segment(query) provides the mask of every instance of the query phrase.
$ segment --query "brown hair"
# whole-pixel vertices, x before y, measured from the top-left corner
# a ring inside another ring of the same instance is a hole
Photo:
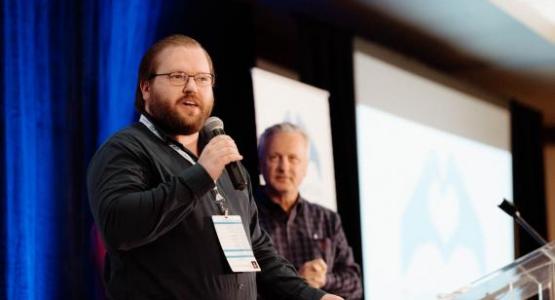
[[[191,37],[179,34],[175,34],[164,38],[158,41],[150,47],[143,57],[139,67],[138,79],[135,98],[135,107],[139,113],[145,113],[145,105],[141,90],[141,83],[145,81],[150,80],[150,76],[154,73],[158,65],[158,54],[168,47],[182,46],[191,47],[199,47],[205,52],[210,68],[210,72],[214,75],[214,70],[212,60],[210,56],[200,43]]]

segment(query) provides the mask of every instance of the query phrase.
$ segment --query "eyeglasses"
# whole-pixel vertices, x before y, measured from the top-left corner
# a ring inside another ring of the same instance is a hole
[[[190,78],[192,78],[198,86],[206,86],[213,85],[215,77],[214,74],[208,73],[199,73],[191,75],[187,74],[183,72],[170,72],[172,73],[152,74],[150,75],[150,79],[151,79],[157,76],[167,76],[171,85],[178,86],[183,86],[187,84]]]

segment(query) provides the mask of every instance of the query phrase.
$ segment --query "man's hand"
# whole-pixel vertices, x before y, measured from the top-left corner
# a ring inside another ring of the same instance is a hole
[[[331,294],[326,294],[321,298],[319,299],[321,300],[344,300],[344,298]]]
[[[205,147],[200,155],[198,162],[208,173],[214,181],[218,179],[226,165],[231,162],[240,160],[243,158],[239,153],[235,143],[228,135],[218,135],[211,139]]]
[[[310,286],[316,288],[320,288],[324,286],[326,282],[327,265],[323,259],[319,258],[318,259],[312,260],[304,263],[304,265],[300,268],[299,272],[300,276],[304,278]]]

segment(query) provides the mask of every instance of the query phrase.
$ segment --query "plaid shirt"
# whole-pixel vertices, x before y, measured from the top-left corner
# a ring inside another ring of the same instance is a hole
[[[284,212],[281,207],[270,200],[260,189],[256,194],[256,198],[259,212],[259,221],[262,228],[268,232],[279,255],[283,256],[293,264],[298,270],[306,262],[318,258],[322,258],[328,266],[325,286],[321,288],[327,292],[341,296],[347,299],[362,299],[362,286],[360,276],[360,268],[354,261],[352,251],[348,244],[342,227],[340,218],[338,214],[317,204],[311,203],[299,196],[289,215]]]

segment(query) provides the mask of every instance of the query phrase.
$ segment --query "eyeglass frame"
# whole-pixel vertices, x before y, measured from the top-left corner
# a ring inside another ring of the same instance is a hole
[[[170,75],[178,73],[186,77],[185,81],[183,85],[178,85],[172,84],[175,86],[182,86],[186,85],[192,77],[196,85],[201,86],[214,86],[215,84],[215,74],[202,72],[200,73],[192,74],[188,74],[184,72],[180,71],[174,71],[176,72],[162,73],[151,73],[149,76],[149,80],[150,80],[158,76],[168,76],[168,80],[172,83],[171,77]],[[196,79],[197,74],[198,75],[210,75],[212,83],[208,85],[203,85],[198,83]]]

